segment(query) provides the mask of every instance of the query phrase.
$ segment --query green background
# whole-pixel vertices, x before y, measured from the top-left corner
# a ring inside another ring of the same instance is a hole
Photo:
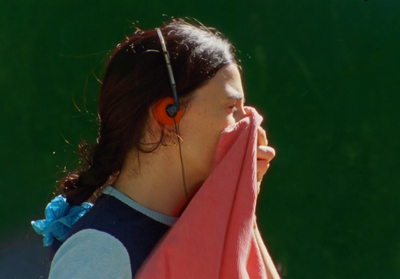
[[[276,148],[277,154],[265,178],[259,199],[258,220],[267,245],[284,278],[320,279],[400,278],[400,199],[398,161],[400,88],[400,2],[395,0],[312,0],[218,1],[214,0],[192,1],[142,1],[14,0],[0,2],[0,90],[1,94],[0,145],[1,158],[0,177],[0,265],[10,259],[10,251],[17,251],[18,243],[42,240],[30,229],[29,220],[42,218],[45,205],[53,196],[56,180],[61,176],[64,167],[71,168],[77,162],[76,147],[81,138],[94,139],[96,132],[96,97],[98,86],[96,78],[101,72],[106,55],[116,44],[135,29],[133,23],[143,29],[156,27],[173,16],[187,16],[196,18],[206,25],[218,28],[236,47],[243,66],[247,104],[254,106],[265,116],[264,124],[271,145]],[[19,266],[28,265],[28,244],[22,250]],[[14,270],[17,278],[39,278],[36,274]]]

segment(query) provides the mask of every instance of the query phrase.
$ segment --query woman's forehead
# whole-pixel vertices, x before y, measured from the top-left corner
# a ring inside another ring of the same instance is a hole
[[[199,88],[194,92],[192,101],[202,101],[206,102],[217,101],[225,101],[229,99],[241,100],[244,99],[243,86],[242,88],[241,77],[239,71],[236,65],[230,64],[220,69],[215,76],[208,81],[205,85]]]
[[[217,82],[220,87],[221,93],[227,98],[231,98],[239,100],[244,98],[243,88],[239,71],[236,65],[231,64],[224,67],[219,71],[215,77]]]

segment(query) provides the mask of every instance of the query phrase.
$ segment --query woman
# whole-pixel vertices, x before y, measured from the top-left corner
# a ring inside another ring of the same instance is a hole
[[[212,172],[218,141],[223,130],[245,118],[248,114],[244,107],[244,97],[239,66],[232,46],[215,30],[201,26],[195,27],[182,20],[174,20],[159,29],[143,31],[139,30],[132,36],[120,43],[110,55],[101,88],[98,107],[100,127],[96,145],[80,145],[81,156],[87,165],[66,175],[60,183],[59,189],[69,205],[78,212],[76,219],[83,215],[72,227],[54,258],[49,278],[132,278],[160,240],[174,224]],[[265,132],[259,127],[257,150],[257,181],[261,180],[276,152],[267,143]],[[87,207],[77,210],[87,200],[96,200],[93,207],[85,214]]]

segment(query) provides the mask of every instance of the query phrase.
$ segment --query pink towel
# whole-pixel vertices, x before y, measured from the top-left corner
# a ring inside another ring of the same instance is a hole
[[[194,197],[179,219],[143,265],[136,278],[169,278],[173,279],[186,278],[267,278],[266,272],[261,254],[254,235],[254,223],[257,192],[256,169],[257,157],[257,128],[262,121],[262,117],[252,108],[245,107],[248,116],[239,122],[226,128],[222,133],[218,143],[215,160],[215,166],[211,174]]]

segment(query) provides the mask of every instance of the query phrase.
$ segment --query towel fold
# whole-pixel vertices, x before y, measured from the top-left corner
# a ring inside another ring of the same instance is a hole
[[[221,134],[216,151],[214,169],[175,224],[145,262],[136,277],[141,279],[148,278],[230,278],[267,278],[265,267],[254,233],[255,210],[257,194],[257,180],[256,176],[257,162],[257,129],[263,119],[253,108],[245,107],[247,116],[236,124],[228,127]]]

